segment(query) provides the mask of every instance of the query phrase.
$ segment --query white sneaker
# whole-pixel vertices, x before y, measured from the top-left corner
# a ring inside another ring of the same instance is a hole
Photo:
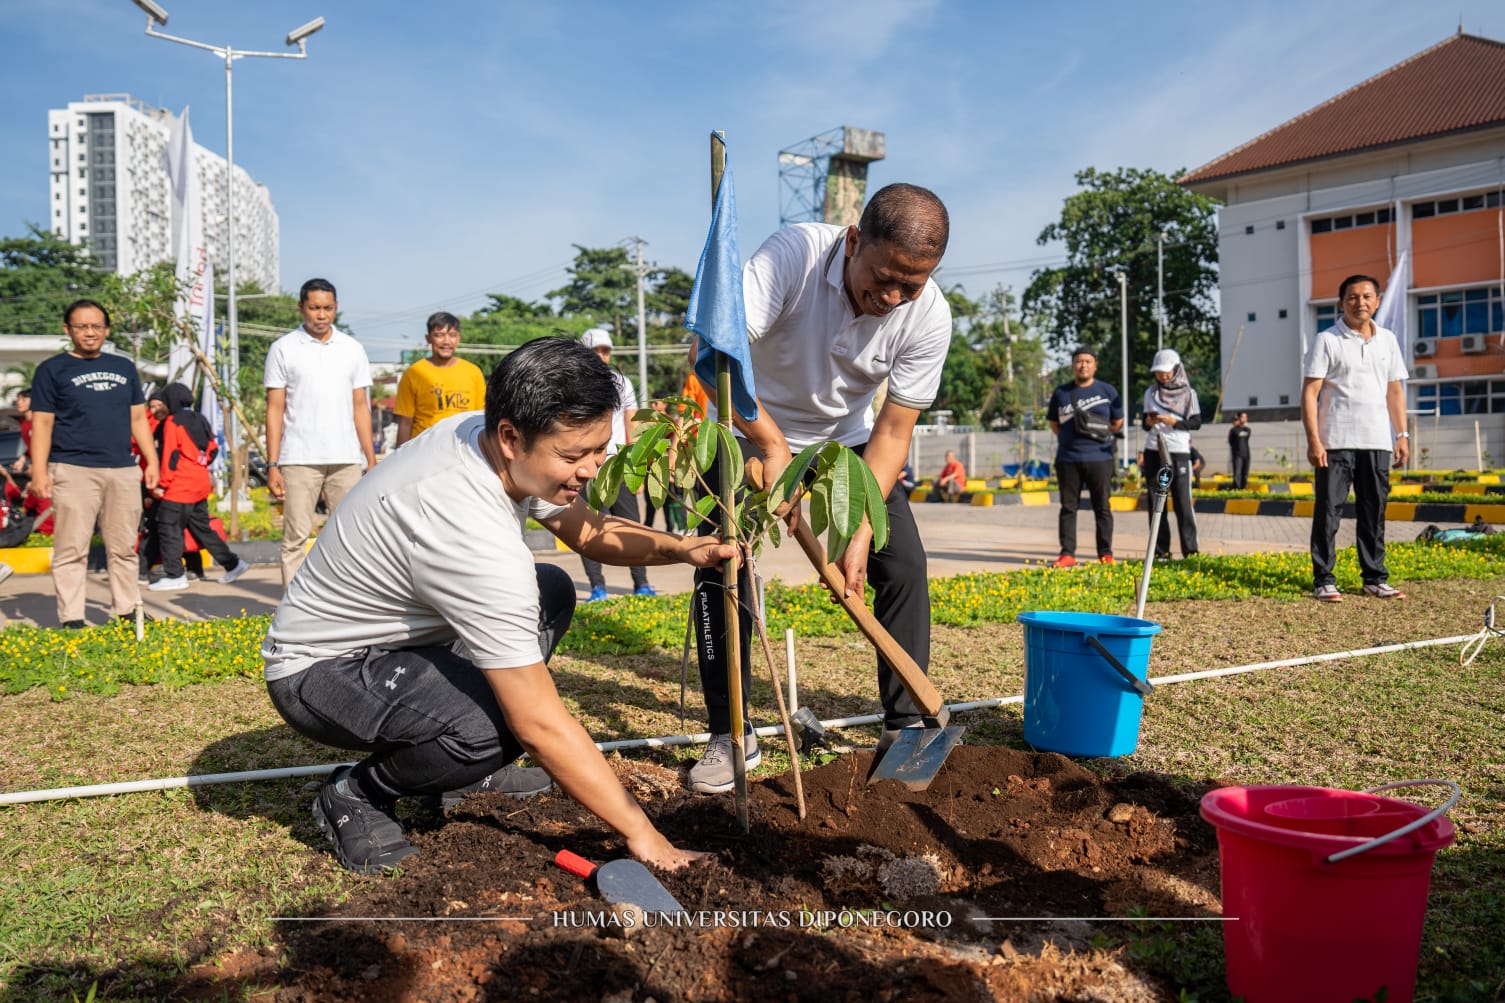
[[[148,585],[147,588],[152,591],[170,591],[187,589],[189,585],[186,575],[182,575],[175,578],[163,577]]]
[[[238,562],[235,566],[224,572],[216,581],[221,584],[231,584],[250,570],[250,566],[249,562],[242,558]]]
[[[689,788],[698,793],[721,793],[731,790],[735,784],[732,739],[730,733],[712,736],[705,755],[689,772]],[[754,736],[749,736],[752,740],[751,751],[745,753],[746,770],[753,770],[761,764],[761,751]]]
[[[4,582],[13,575],[14,569],[7,564],[0,562],[0,583]]]

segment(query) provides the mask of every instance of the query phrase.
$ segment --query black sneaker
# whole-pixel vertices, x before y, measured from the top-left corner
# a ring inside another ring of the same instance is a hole
[[[427,795],[420,797],[420,803],[429,809],[447,812],[460,804],[470,793],[499,792],[518,799],[525,799],[545,792],[553,788],[553,783],[547,772],[541,768],[528,768],[512,764],[485,776],[481,780],[460,789],[444,792],[441,796]]]
[[[137,615],[132,611],[131,613],[123,613],[117,614],[117,619],[129,622],[134,623]],[[143,612],[142,617],[143,623],[152,623],[157,622],[156,618],[149,613]]]
[[[407,841],[390,805],[378,805],[356,794],[347,781],[351,768],[343,767],[333,772],[313,803],[312,813],[321,831],[330,841],[341,864],[348,869],[361,874],[391,873],[404,859],[417,855],[416,849]]]
[[[88,625],[86,621],[80,619],[78,620],[70,620],[63,622],[62,627],[72,630],[76,630],[85,629]]]

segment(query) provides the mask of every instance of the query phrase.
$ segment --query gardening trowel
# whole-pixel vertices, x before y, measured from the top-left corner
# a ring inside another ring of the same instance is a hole
[[[637,914],[639,925],[643,914],[676,914],[686,911],[642,863],[631,859],[612,860],[599,867],[569,850],[560,850],[554,859],[556,864],[570,873],[593,882],[604,900]]]

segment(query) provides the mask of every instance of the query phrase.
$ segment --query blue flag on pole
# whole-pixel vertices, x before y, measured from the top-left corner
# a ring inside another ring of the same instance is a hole
[[[716,394],[716,353],[726,354],[731,364],[733,408],[746,421],[756,420],[758,414],[744,303],[736,208],[732,172],[728,168],[723,176],[713,213],[709,235],[700,259],[684,325],[700,338],[694,371],[714,402]]]

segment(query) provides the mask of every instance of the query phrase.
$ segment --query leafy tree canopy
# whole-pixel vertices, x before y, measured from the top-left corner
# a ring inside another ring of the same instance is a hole
[[[68,242],[33,224],[28,224],[26,236],[0,239],[0,334],[61,334],[63,307],[80,297],[100,299],[105,274],[96,268],[86,248]]]
[[[1149,381],[1149,368],[1156,347],[1157,235],[1163,233],[1164,346],[1178,350],[1204,405],[1212,405],[1219,380],[1218,315],[1214,297],[1218,282],[1216,203],[1175,183],[1184,172],[1167,175],[1149,169],[1123,168],[1107,173],[1089,167],[1075,176],[1082,190],[1064,200],[1060,219],[1040,232],[1038,243],[1062,242],[1066,247],[1067,264],[1035,272],[1024,296],[1023,309],[1053,349],[1064,352],[1083,342],[1098,350],[1100,376],[1112,384],[1121,379],[1120,291],[1115,272],[1121,268],[1127,275],[1130,388],[1119,388],[1127,403],[1135,401]]]
[[[1021,320],[1009,316],[1014,299],[1000,287],[986,294],[979,300],[972,300],[959,284],[945,291],[953,316],[953,334],[934,409],[952,411],[958,423],[1015,427],[1043,406],[1049,385],[1042,375],[1046,352],[1039,338],[1027,332]]]

